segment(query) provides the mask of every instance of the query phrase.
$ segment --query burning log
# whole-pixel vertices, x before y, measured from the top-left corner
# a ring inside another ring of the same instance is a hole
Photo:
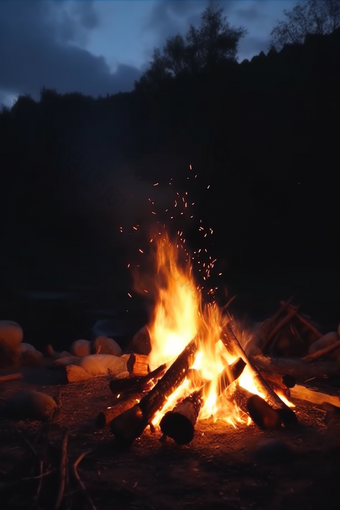
[[[112,420],[124,412],[132,408],[135,404],[140,402],[141,398],[145,395],[145,392],[152,381],[157,380],[163,375],[166,369],[166,365],[163,364],[154,371],[143,377],[136,380],[112,380],[110,383],[110,389],[115,388],[113,392],[115,396],[116,401],[113,406],[109,407],[97,415],[96,424],[97,428],[103,428],[113,421]],[[120,398],[120,390],[117,394],[117,386],[123,387],[123,382],[130,382],[134,383],[129,386],[124,395],[123,398]],[[119,385],[115,384],[117,383],[122,383]]]
[[[149,368],[149,357],[146,355],[132,353],[128,362],[127,365],[128,370],[130,374],[130,376],[134,376],[138,377],[140,376],[144,376],[149,373],[150,369]]]
[[[173,363],[165,374],[148,394],[144,396],[140,402],[136,405],[115,418],[111,423],[111,429],[117,440],[123,445],[127,446],[132,444],[135,439],[141,435],[148,424],[150,424],[157,411],[164,405],[165,401],[183,381],[186,376],[188,371],[192,364],[197,348],[197,342],[194,338],[186,347]]]
[[[263,395],[265,400],[279,415],[282,420],[282,423],[286,426],[292,425],[297,423],[297,419],[295,414],[279,397],[261,375],[259,372],[251,363],[240,344],[232,328],[231,323],[229,323],[226,328],[226,335],[222,337],[222,339],[227,349],[232,352],[241,357],[248,366],[255,383]]]
[[[169,436],[179,445],[187,444],[192,441],[194,434],[194,427],[204,400],[204,395],[209,394],[209,390],[213,383],[211,380],[199,390],[194,392],[177,405],[173,410],[166,413],[160,423],[160,427],[165,437]],[[217,381],[218,395],[219,397],[227,387],[241,375],[245,366],[245,362],[240,358],[230,366],[223,370]]]

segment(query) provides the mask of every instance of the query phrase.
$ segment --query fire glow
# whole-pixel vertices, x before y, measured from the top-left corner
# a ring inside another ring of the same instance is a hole
[[[205,305],[202,301],[201,289],[195,282],[190,257],[179,240],[171,241],[167,233],[163,233],[154,238],[156,261],[155,293],[157,297],[151,320],[148,326],[151,343],[151,350],[149,359],[150,369],[153,370],[165,363],[169,366],[195,337],[198,347],[191,368],[181,385],[168,397],[165,404],[152,419],[152,425],[158,425],[165,414],[194,392],[201,389],[203,402],[197,419],[205,419],[213,417],[214,420],[221,419],[235,427],[239,424],[250,424],[251,420],[248,414],[241,410],[232,397],[237,384],[233,382],[221,392],[218,387],[219,376],[238,358],[228,351],[221,339],[225,328],[230,320],[214,301]],[[253,394],[265,397],[257,386],[251,370],[246,366],[237,383],[242,388]],[[292,406],[284,397],[280,395],[285,404]]]

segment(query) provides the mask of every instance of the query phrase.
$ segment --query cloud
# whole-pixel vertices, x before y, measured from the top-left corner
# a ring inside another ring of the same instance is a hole
[[[137,68],[121,64],[117,66],[116,72],[112,73],[104,57],[92,55],[88,50],[80,47],[89,32],[98,27],[99,21],[92,1],[71,3],[63,1],[53,2],[21,0],[21,1],[12,0],[7,2],[0,2],[0,73],[0,88],[4,95],[28,93],[37,98],[42,87],[54,88],[61,93],[76,91],[95,96],[131,90],[135,80],[139,78],[140,72]]]

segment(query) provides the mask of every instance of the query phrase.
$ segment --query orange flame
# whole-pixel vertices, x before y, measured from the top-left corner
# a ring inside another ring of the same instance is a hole
[[[186,397],[206,382],[210,382],[208,389],[203,395],[203,405],[200,411],[199,419],[204,419],[212,417],[216,420],[223,419],[234,427],[239,423],[251,423],[251,419],[240,409],[236,405],[230,397],[235,387],[234,382],[220,395],[217,386],[218,377],[221,372],[236,359],[227,350],[221,340],[221,333],[228,320],[216,304],[203,305],[201,293],[194,280],[191,261],[179,242],[171,242],[167,234],[161,235],[155,239],[156,253],[156,278],[152,279],[155,283],[157,299],[153,312],[153,316],[148,326],[151,342],[151,351],[149,359],[150,369],[153,370],[164,363],[171,364],[194,337],[198,338],[198,348],[192,368],[197,375],[195,379],[189,376],[184,381],[168,399],[165,405],[156,415],[153,420],[154,425],[158,424],[165,413],[173,408],[178,401]],[[238,381],[241,386],[253,393],[263,396],[254,383],[251,373],[245,368]]]

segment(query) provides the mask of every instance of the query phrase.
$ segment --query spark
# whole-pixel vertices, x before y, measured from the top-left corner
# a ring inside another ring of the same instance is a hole
[[[159,182],[155,183],[153,185],[154,187],[159,185]]]
[[[126,294],[131,298],[132,298],[132,295],[129,293]]]
[[[143,254],[145,252],[143,250],[139,248],[139,252]]]

